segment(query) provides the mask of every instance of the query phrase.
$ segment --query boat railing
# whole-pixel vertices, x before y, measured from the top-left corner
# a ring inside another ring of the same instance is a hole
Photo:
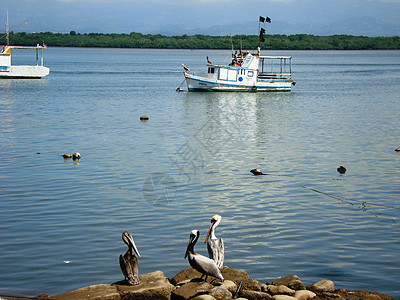
[[[292,70],[291,56],[259,56],[259,71],[258,78],[262,79],[285,78],[291,78]]]
[[[258,73],[258,78],[263,79],[270,79],[281,78],[285,78],[289,77],[290,78],[292,74],[290,73],[260,73],[262,72]]]

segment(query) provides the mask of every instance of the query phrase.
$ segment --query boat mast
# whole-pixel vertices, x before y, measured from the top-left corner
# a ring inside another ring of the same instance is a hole
[[[9,46],[9,26],[8,13],[8,9],[7,11],[7,15],[6,22],[5,27],[6,25],[6,45]]]

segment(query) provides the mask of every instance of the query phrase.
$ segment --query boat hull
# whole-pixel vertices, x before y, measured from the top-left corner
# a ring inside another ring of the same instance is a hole
[[[47,67],[41,66],[11,66],[7,69],[8,70],[0,71],[0,78],[5,79],[39,79],[48,75],[50,71],[51,70]]]
[[[204,77],[193,75],[185,72],[185,78],[188,90],[189,91],[211,91],[216,92],[216,91],[249,92],[290,92],[293,84],[293,80],[275,81],[271,80],[267,81],[258,81],[254,84],[250,85],[243,83],[222,81],[220,80],[210,80]]]

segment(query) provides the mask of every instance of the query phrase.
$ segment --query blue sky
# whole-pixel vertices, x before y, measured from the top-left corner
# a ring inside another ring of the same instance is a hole
[[[319,35],[344,34],[376,36],[387,36],[400,35],[400,0],[245,0],[173,0],[169,1],[153,0],[1,0],[0,18],[5,22],[7,9],[9,13],[9,22],[11,28],[28,18],[28,23],[19,27],[16,31],[35,32],[47,31],[56,32],[69,32],[73,30],[80,33],[96,32],[109,33],[127,33],[134,32],[171,35],[194,34],[224,35],[235,34],[256,34],[258,27],[258,15],[269,16],[273,22],[267,26],[267,33],[276,34],[288,34],[305,33]]]

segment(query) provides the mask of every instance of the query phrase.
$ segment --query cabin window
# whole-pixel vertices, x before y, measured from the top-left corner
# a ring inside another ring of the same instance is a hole
[[[208,68],[208,73],[213,74],[215,73],[215,68],[211,67]]]
[[[236,81],[237,79],[237,70],[233,69],[223,68],[219,68],[219,70],[218,79],[228,81]]]
[[[248,77],[253,77],[254,73],[254,71],[248,71]]]

